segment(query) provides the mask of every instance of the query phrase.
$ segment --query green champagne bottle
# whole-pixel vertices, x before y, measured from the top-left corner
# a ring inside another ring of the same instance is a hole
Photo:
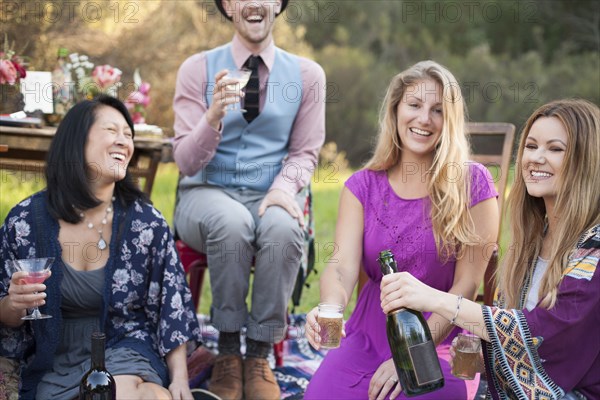
[[[406,308],[399,308],[388,313],[386,326],[387,336],[400,384],[406,396],[418,396],[444,387],[444,378],[431,334],[426,321],[421,312]],[[381,251],[378,259],[383,275],[398,272],[397,265],[391,250]]]

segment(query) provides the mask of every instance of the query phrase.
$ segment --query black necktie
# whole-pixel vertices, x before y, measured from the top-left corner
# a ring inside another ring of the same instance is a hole
[[[244,101],[244,107],[247,112],[243,114],[248,123],[252,122],[259,114],[259,82],[258,69],[260,58],[259,56],[250,56],[246,63],[246,67],[252,71],[251,75],[247,84]]]

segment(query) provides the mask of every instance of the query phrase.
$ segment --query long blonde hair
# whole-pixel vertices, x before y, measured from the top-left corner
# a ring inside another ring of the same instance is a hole
[[[401,161],[402,148],[397,123],[397,110],[407,88],[423,80],[431,79],[441,85],[442,89],[443,128],[436,146],[433,163],[427,175],[429,196],[431,201],[431,214],[432,226],[438,254],[442,259],[455,254],[462,244],[480,240],[474,232],[473,223],[468,212],[469,204],[469,173],[468,162],[470,155],[470,148],[465,131],[466,109],[458,82],[451,72],[441,65],[433,61],[421,61],[394,77],[388,87],[380,112],[378,139],[372,158],[367,162],[364,168],[374,170],[387,170]],[[450,168],[458,169],[460,174],[458,179],[449,179]]]
[[[534,122],[543,117],[557,118],[563,125],[567,133],[567,147],[558,180],[558,192],[554,209],[558,222],[551,247],[548,269],[542,280],[539,292],[542,306],[548,309],[553,307],[556,301],[559,285],[570,254],[582,234],[600,222],[600,140],[600,108],[587,100],[567,99],[552,102],[541,107],[535,111],[525,124],[519,144],[515,180],[508,201],[511,223],[511,243],[504,266],[497,274],[499,288],[507,308],[518,308],[523,298],[522,290],[528,272],[541,248],[546,224],[546,211],[543,199],[529,195],[521,171],[521,162],[527,137]]]

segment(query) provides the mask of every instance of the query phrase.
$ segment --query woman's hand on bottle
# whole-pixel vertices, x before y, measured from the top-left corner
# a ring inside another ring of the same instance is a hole
[[[436,306],[437,294],[436,290],[424,284],[407,272],[401,272],[383,276],[381,283],[381,295],[380,297],[382,310],[386,313],[402,307],[420,311],[434,311]]]
[[[389,393],[389,399],[392,400],[396,398],[401,393],[402,389],[398,379],[394,364],[393,359],[389,359],[381,364],[376,371],[370,381],[368,394],[369,396],[369,400],[384,400]]]
[[[310,344],[314,349],[319,350],[321,346],[320,344],[321,340],[320,331],[320,327],[317,320],[318,316],[318,307],[314,307],[307,315],[307,319],[305,327],[306,331],[305,335],[308,340]],[[346,337],[345,328],[343,324],[341,335],[342,337]]]

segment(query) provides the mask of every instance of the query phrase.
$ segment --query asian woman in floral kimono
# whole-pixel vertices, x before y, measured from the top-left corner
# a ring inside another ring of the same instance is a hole
[[[78,104],[69,111],[58,128],[48,154],[46,173],[47,188],[22,201],[11,210],[0,230],[0,356],[21,362],[20,399],[72,399],[78,396],[78,383],[90,366],[91,332],[100,331],[106,334],[106,366],[115,378],[118,398],[137,399],[191,399],[186,362],[186,343],[200,341],[200,331],[191,300],[191,295],[166,221],[132,181],[128,167],[134,151],[134,126],[124,104],[112,97],[101,96]],[[23,284],[23,272],[12,272],[12,260],[53,256],[50,277],[42,284]],[[53,318],[29,322],[21,320],[29,308],[37,306]]]
[[[598,334],[600,323],[600,119],[599,107],[584,100],[559,100],[540,107],[527,121],[519,144],[515,180],[509,199],[512,243],[503,266],[497,273],[499,296],[495,307],[483,306],[455,295],[430,288],[406,272],[384,277],[381,286],[381,304],[385,312],[402,307],[434,312],[482,338],[489,393],[494,399],[600,399],[600,342]]]

